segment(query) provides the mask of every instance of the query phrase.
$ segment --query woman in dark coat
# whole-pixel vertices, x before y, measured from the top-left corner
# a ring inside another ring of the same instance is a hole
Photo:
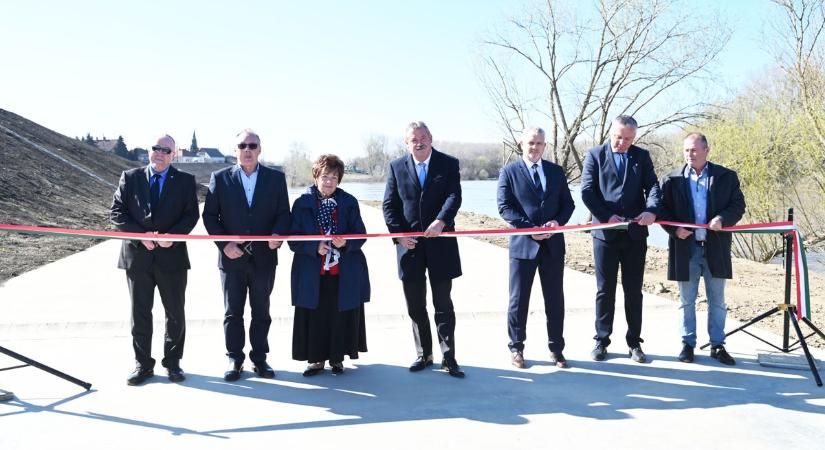
[[[333,375],[344,372],[343,358],[358,359],[358,352],[367,352],[363,303],[369,301],[370,285],[366,260],[361,248],[366,239],[347,239],[334,237],[326,241],[291,241],[287,244],[295,254],[291,274],[292,303],[295,307],[292,354],[293,359],[310,362],[303,376],[312,376],[323,372],[325,361],[329,360]],[[316,183],[295,201],[292,208],[291,235],[317,235],[360,234],[366,233],[356,198],[337,187],[344,174],[344,164],[337,156],[327,154],[320,157],[313,165],[312,173]]]

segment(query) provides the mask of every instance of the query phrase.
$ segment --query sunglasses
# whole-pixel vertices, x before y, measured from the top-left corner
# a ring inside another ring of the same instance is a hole
[[[172,153],[172,149],[156,145],[151,147],[152,151],[159,152],[161,152],[167,155],[171,154]]]
[[[250,150],[255,150],[259,147],[257,143],[248,143],[250,144],[244,143],[240,143],[237,145],[238,149],[243,150],[248,148]]]

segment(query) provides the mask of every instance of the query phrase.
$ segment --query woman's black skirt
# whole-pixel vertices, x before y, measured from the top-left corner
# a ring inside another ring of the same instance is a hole
[[[320,362],[328,360],[332,363],[342,362],[346,354],[351,359],[357,359],[360,352],[367,352],[364,311],[363,305],[347,311],[339,311],[338,306],[339,276],[322,275],[320,281],[319,304],[316,310],[299,307],[295,307],[293,330],[292,359],[301,361]]]

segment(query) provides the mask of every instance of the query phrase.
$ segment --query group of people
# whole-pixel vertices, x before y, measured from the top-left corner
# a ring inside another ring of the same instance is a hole
[[[285,174],[259,163],[261,139],[248,128],[236,136],[237,165],[213,172],[201,218],[209,235],[272,236],[269,241],[215,241],[224,297],[224,334],[228,366],[223,375],[224,381],[240,380],[246,358],[244,310],[248,302],[251,312],[248,356],[257,377],[272,378],[275,372],[267,362],[270,300],[283,235],[327,235],[329,240],[292,240],[291,295],[294,312],[292,358],[308,362],[304,377],[325,372],[327,361],[333,374],[342,374],[344,356],[354,359],[367,350],[364,305],[371,298],[368,265],[361,248],[366,240],[339,237],[366,233],[357,200],[338,186],[344,176],[344,163],[334,154],[321,155],[312,165],[313,184],[289,206]],[[704,135],[692,132],[684,140],[685,165],[669,174],[659,183],[648,151],[633,145],[638,125],[631,116],[618,116],[612,123],[608,142],[587,152],[581,179],[581,196],[595,223],[631,222],[626,230],[591,231],[597,282],[594,361],[605,360],[612,330],[618,274],[620,266],[628,328],[626,340],[630,357],[639,363],[647,360],[642,348],[642,285],[649,226],[658,219],[708,225],[708,229],[665,226],[669,236],[669,278],[679,282],[682,318],[682,361],[693,362],[696,339],[695,303],[700,277],[704,277],[709,306],[708,329],[712,346],[711,356],[726,364],[736,363],[724,349],[724,280],[731,278],[731,235],[718,230],[737,223],[746,208],[736,173],[708,161],[709,146]],[[462,275],[457,239],[440,234],[455,230],[455,218],[461,205],[459,160],[433,148],[433,136],[424,122],[409,123],[404,138],[409,153],[389,163],[383,206],[385,224],[391,233],[422,232],[422,238],[394,237],[398,271],[412,325],[417,356],[408,369],[414,373],[434,365],[432,332],[427,309],[427,284],[431,292],[437,340],[442,354],[441,368],[452,377],[465,377],[456,359],[456,319],[451,296],[452,280]],[[146,239],[123,241],[118,266],[125,270],[131,299],[132,339],[136,368],[127,378],[128,385],[139,385],[155,375],[151,348],[154,290],[159,292],[166,316],[163,365],[172,383],[186,379],[181,366],[185,337],[185,292],[189,263],[186,243],[165,241],[163,234],[189,234],[199,220],[195,178],[171,166],[176,142],[165,134],[151,148],[149,165],[124,172],[113,198],[111,221],[122,231],[148,234]],[[525,368],[524,350],[530,294],[537,270],[544,298],[550,359],[559,368],[569,367],[564,352],[564,235],[552,229],[567,224],[575,208],[562,167],[543,159],[546,141],[542,128],[527,128],[521,138],[522,157],[501,169],[496,198],[501,216],[514,228],[548,228],[540,234],[510,236],[508,325],[512,365]]]

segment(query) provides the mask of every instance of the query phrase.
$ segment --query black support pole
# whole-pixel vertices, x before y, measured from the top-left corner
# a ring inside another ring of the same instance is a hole
[[[91,389],[91,384],[83,381],[64,373],[24,356],[8,349],[4,347],[0,346],[0,353],[1,353],[25,363],[25,364],[39,369],[77,385],[82,387],[88,391]],[[24,366],[15,366],[14,368],[26,367]]]

